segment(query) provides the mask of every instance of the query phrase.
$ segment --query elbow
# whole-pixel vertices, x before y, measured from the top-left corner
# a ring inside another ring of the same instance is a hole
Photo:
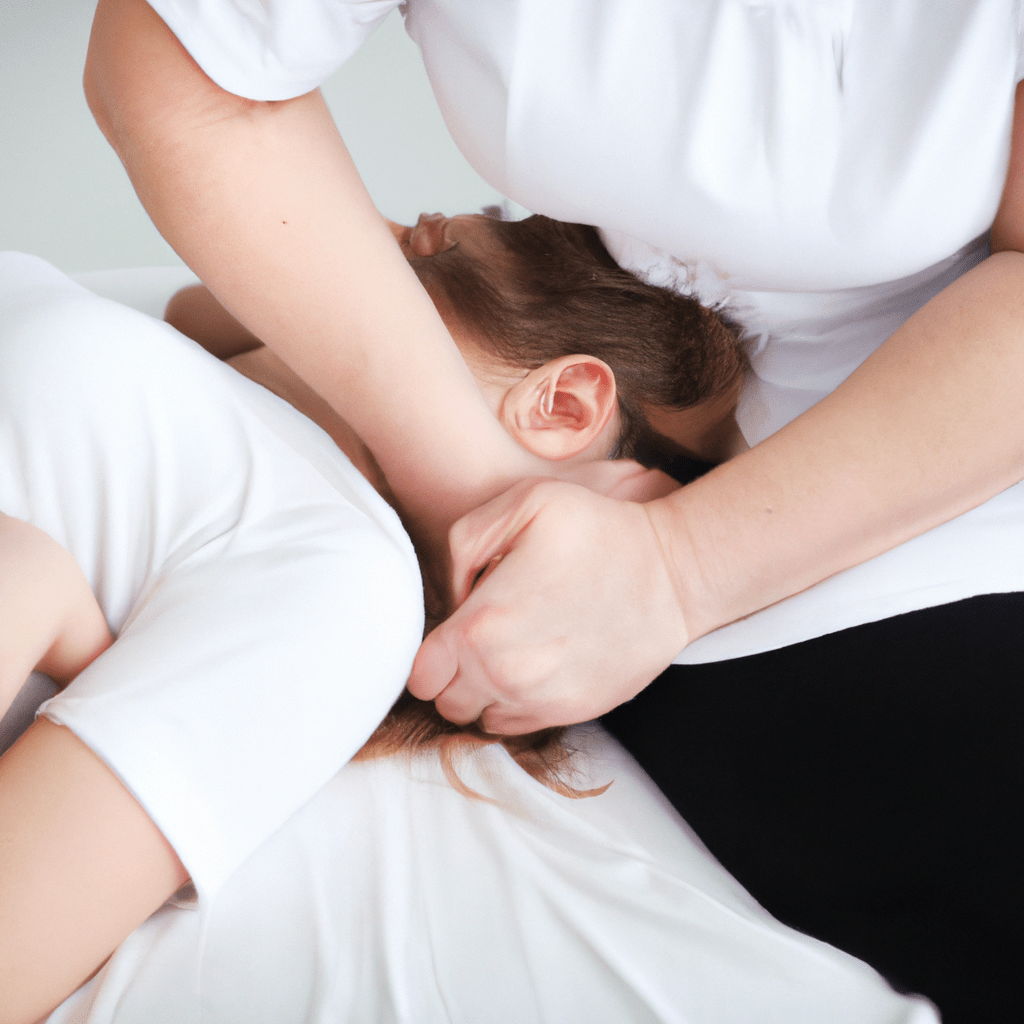
[[[99,0],[94,17],[83,75],[83,89],[87,104],[101,131],[121,158],[141,140],[149,137],[169,116],[189,91],[180,79],[184,52],[162,20],[145,0]]]
[[[239,115],[248,116],[258,104],[226,92],[206,76],[146,0],[98,0],[83,75],[84,96],[97,125],[127,167],[134,164],[133,157],[157,149],[177,146],[191,132]]]
[[[119,119],[117,112],[131,83],[126,77],[126,70],[131,64],[125,59],[124,48],[127,42],[124,22],[128,20],[118,0],[100,0],[94,17],[83,75],[83,91],[88,106],[99,128],[114,148],[118,150],[115,128]]]
[[[101,73],[97,66],[97,61],[92,57],[91,53],[87,58],[83,78],[83,90],[88,107],[101,131],[109,141],[111,137],[112,119],[110,115],[110,110],[104,99],[104,92]]]
[[[1009,252],[1016,253],[1024,253],[1024,225],[1008,225],[997,220],[992,229],[990,236],[990,251],[992,255]]]

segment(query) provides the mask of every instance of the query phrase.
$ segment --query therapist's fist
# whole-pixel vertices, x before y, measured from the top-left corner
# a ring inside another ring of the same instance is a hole
[[[635,500],[666,493],[667,478],[634,470],[604,470],[605,480],[590,481],[614,498],[562,481],[525,481],[460,520],[452,530],[451,545],[456,612],[426,638],[418,653],[408,685],[415,697],[434,701],[441,715],[457,723],[478,722],[485,731],[510,735],[594,718],[634,696],[664,669],[687,642],[686,624],[666,556],[666,538],[659,536],[663,519]]]

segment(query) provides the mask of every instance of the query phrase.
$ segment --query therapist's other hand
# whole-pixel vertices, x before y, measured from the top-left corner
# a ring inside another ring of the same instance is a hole
[[[668,538],[656,505],[640,503],[663,495],[676,485],[663,475],[620,466],[584,480],[615,497],[562,481],[525,481],[461,519],[450,535],[456,612],[425,639],[414,665],[408,688],[419,699],[433,699],[441,715],[460,724],[477,721],[488,733],[513,734],[591,719],[633,697],[669,664],[688,641],[681,599],[666,558]]]

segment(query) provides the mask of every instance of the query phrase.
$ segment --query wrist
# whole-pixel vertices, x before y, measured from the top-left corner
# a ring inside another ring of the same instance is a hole
[[[751,571],[756,571],[757,559],[742,558],[744,545],[730,531],[742,532],[742,526],[730,512],[731,501],[718,508],[721,495],[713,473],[644,506],[661,551],[686,633],[687,644],[760,607],[756,602],[750,607]]]
[[[682,625],[681,649],[718,625],[714,620],[714,601],[709,578],[699,556],[699,551],[690,525],[686,502],[680,501],[677,494],[650,502],[643,505],[657,543]]]

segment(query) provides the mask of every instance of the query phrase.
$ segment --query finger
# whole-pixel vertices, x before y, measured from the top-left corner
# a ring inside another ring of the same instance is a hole
[[[488,701],[477,695],[473,695],[463,681],[458,678],[435,699],[435,708],[442,717],[458,725],[467,725],[478,721],[489,706]]]
[[[442,623],[424,639],[415,658],[406,687],[414,697],[425,701],[434,699],[457,677],[459,664],[457,652],[448,623]]]
[[[632,460],[619,459],[589,462],[568,467],[559,475],[559,479],[576,484],[598,494],[607,495],[622,485],[624,481],[632,477],[647,472],[642,465]]]
[[[538,716],[517,711],[497,703],[493,703],[483,708],[476,721],[483,732],[499,736],[515,736],[537,731],[546,728],[551,724]]]
[[[467,514],[452,527],[449,540],[452,566],[452,591],[457,607],[464,602],[483,573],[509,551],[535,514],[536,502],[530,498],[537,488],[545,486],[545,482],[526,480],[517,484],[507,491]]]
[[[575,483],[601,495],[620,500],[643,502],[662,497],[678,489],[681,485],[672,478],[659,470],[649,469],[634,461],[625,459],[582,464],[573,468],[562,479]]]
[[[504,553],[499,553],[491,558],[484,567],[477,571],[473,576],[470,583],[471,589],[474,589],[483,582],[504,558]]]

